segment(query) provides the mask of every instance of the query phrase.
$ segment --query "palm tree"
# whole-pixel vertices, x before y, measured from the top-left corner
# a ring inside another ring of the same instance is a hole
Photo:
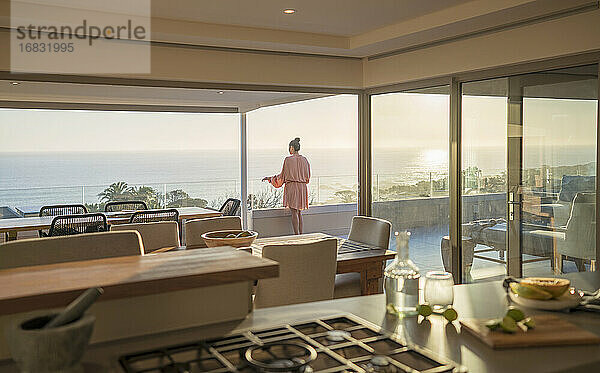
[[[97,195],[100,197],[100,201],[106,202],[113,201],[126,200],[131,196],[130,189],[127,183],[122,181],[118,181],[120,182],[113,183],[107,188],[102,192]]]
[[[160,198],[159,193],[151,187],[147,186],[141,186],[137,187],[130,187],[128,190],[129,196],[131,196],[135,199],[145,201],[149,208],[160,208]]]

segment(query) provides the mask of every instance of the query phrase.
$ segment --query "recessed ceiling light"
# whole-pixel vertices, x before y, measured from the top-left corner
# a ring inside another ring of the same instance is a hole
[[[17,82],[11,82],[12,85],[18,85],[21,83]]]
[[[219,91],[217,92],[219,95],[223,95],[224,93],[224,91]]]
[[[297,11],[294,9],[289,8],[284,10],[283,9],[283,13],[288,14],[293,14]]]

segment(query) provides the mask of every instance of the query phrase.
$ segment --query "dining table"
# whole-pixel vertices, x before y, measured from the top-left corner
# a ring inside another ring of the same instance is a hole
[[[0,234],[7,233],[7,241],[16,240],[19,232],[44,230],[49,229],[55,216],[43,216],[41,217],[28,217],[18,218],[0,219]],[[220,211],[198,207],[181,207],[176,209],[179,214],[179,220],[180,224],[187,220],[200,218],[217,217],[222,215]],[[128,223],[131,216],[135,211],[129,211],[107,212],[103,212],[106,216],[109,225],[118,224],[124,224]]]
[[[387,249],[358,242],[343,238],[333,236],[323,233],[308,233],[310,234],[293,235],[259,238],[252,244],[251,251],[253,255],[262,256],[262,248],[267,245],[297,244],[313,242],[317,240],[332,238],[336,238],[338,244],[337,267],[337,274],[352,273],[360,273],[361,295],[368,295],[379,294],[383,292],[383,278],[386,261],[394,258],[396,253]]]

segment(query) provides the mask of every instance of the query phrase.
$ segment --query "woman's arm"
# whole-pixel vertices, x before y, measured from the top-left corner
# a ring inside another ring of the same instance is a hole
[[[281,173],[277,175],[271,177],[267,177],[263,178],[263,181],[267,181],[273,185],[274,187],[278,188],[284,185],[284,177],[283,177],[286,166],[285,159],[284,161]]]

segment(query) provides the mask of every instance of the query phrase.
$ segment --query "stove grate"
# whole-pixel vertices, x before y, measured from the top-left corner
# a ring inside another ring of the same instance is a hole
[[[126,373],[161,373],[165,372],[188,373],[204,372],[219,373],[255,373],[256,369],[250,366],[243,356],[249,347],[281,342],[306,344],[313,347],[317,352],[317,357],[303,372],[321,372],[326,373],[345,372],[368,373],[399,373],[403,372],[420,373],[465,373],[466,369],[450,361],[443,359],[420,347],[408,345],[396,335],[383,332],[380,328],[353,315],[345,315],[323,318],[258,330],[253,330],[204,341],[183,344],[121,356],[119,362]]]

